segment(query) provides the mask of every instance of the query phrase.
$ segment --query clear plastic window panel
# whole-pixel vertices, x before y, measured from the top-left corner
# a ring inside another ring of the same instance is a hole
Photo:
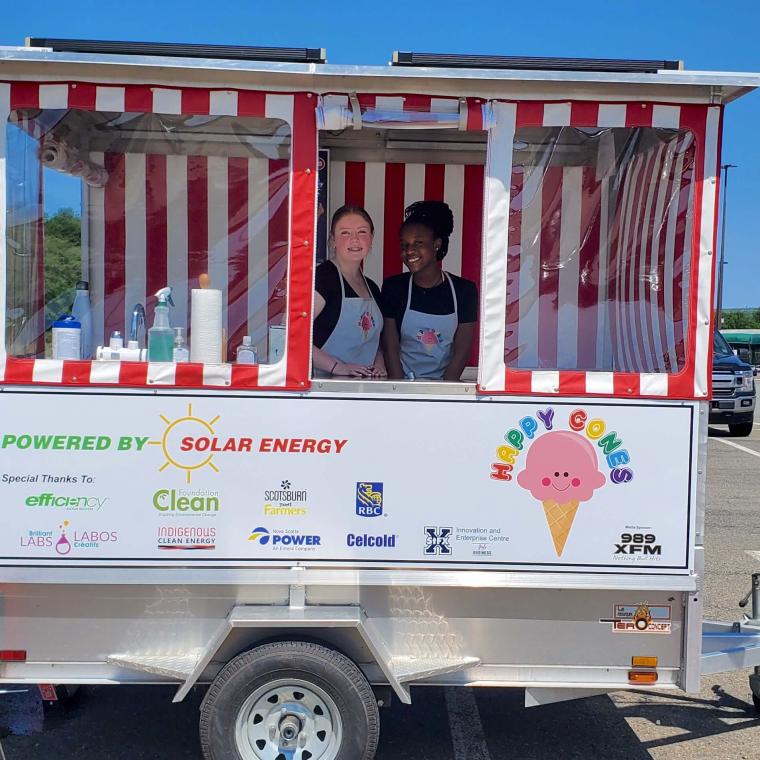
[[[505,362],[509,368],[674,373],[683,369],[686,361],[695,148],[691,132],[657,128],[530,128],[518,128],[514,142],[509,229]]]
[[[175,342],[180,327],[186,350],[171,356],[203,362],[234,362],[244,341],[256,347],[254,360],[264,364],[279,361],[284,351],[289,231],[290,126],[276,119],[50,110],[20,110],[11,113],[7,128],[7,272],[6,349],[12,357],[75,358],[67,353],[54,357],[54,338],[63,325],[79,325],[79,357],[86,359],[147,360],[148,330],[156,323],[157,292],[172,288],[168,317]],[[251,352],[242,352],[241,360],[252,361]]]

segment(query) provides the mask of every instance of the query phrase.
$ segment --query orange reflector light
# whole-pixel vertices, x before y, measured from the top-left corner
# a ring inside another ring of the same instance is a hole
[[[658,664],[658,658],[650,656],[632,656],[631,666],[635,668],[656,668]]]
[[[636,671],[629,671],[628,676],[629,682],[634,683],[656,683],[658,679],[658,675],[657,672],[651,671],[646,672]]]
[[[0,662],[21,662],[26,661],[27,655],[26,650],[0,650]]]

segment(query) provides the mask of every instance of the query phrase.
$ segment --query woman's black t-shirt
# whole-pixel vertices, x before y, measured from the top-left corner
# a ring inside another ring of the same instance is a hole
[[[424,288],[412,283],[411,309],[417,311],[430,314],[451,314],[454,310],[454,303],[448,279],[453,283],[457,301],[457,311],[459,324],[477,322],[478,295],[476,286],[473,282],[446,272],[447,280],[431,288]],[[407,305],[409,281],[411,273],[398,274],[383,281],[381,307],[384,317],[395,319],[399,333]]]
[[[323,309],[314,321],[313,330],[313,344],[321,349],[336,327],[339,318],[341,306],[341,290],[338,269],[332,261],[325,261],[316,268],[315,275],[315,288],[325,301],[325,305]],[[379,288],[370,278],[365,278],[370,291],[378,305],[383,311],[381,293]],[[345,293],[346,298],[355,298],[359,297],[348,282],[343,278]]]

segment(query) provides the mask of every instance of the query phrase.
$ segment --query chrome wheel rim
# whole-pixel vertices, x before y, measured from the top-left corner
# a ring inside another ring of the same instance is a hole
[[[342,721],[336,704],[332,697],[316,684],[299,679],[277,679],[258,688],[248,696],[238,712],[235,725],[235,739],[238,752],[243,760],[334,760],[340,748],[342,736]]]

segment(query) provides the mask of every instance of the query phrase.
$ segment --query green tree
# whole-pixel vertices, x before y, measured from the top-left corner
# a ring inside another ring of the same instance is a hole
[[[46,215],[44,223],[45,257],[44,262],[45,274],[46,327],[62,313],[70,310],[74,298],[76,282],[81,278],[81,220],[71,208],[64,208],[51,215]]]
[[[760,309],[750,311],[746,310],[724,311],[722,317],[722,329],[745,329],[760,328]]]

